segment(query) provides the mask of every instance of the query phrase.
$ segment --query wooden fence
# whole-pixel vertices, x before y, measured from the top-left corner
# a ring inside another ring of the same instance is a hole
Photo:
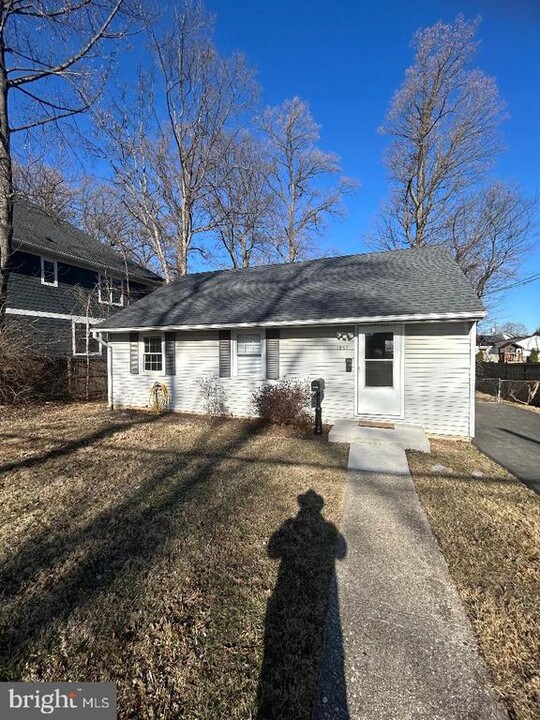
[[[66,384],[65,386],[67,395],[70,399],[83,400],[105,399],[107,396],[107,360],[100,358],[71,357],[66,359]]]
[[[476,365],[476,391],[481,394],[481,399],[486,399],[490,397],[497,401],[506,400],[540,407],[540,363],[496,363],[479,361]]]
[[[540,363],[508,363],[488,362],[478,361],[476,365],[476,378],[498,378],[503,380],[530,381],[536,381],[540,380]]]

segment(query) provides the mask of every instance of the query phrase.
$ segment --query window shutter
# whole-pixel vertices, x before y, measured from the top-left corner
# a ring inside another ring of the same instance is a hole
[[[279,329],[268,329],[266,332],[266,378],[275,380],[279,379],[279,349],[280,333]]]
[[[165,332],[165,376],[172,376],[176,374],[175,354],[176,334],[175,332]]]
[[[139,332],[131,332],[129,336],[130,340],[130,374],[139,374]]]
[[[229,330],[219,331],[219,377],[231,377],[231,331]]]

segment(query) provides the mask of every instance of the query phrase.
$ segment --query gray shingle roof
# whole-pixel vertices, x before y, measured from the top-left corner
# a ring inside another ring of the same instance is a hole
[[[54,259],[62,259],[68,263],[88,265],[93,269],[114,272],[125,275],[124,257],[117,251],[100,243],[68,222],[58,220],[52,217],[38,207],[24,200],[18,199],[14,203],[14,249],[26,250],[35,254],[48,256]],[[130,277],[135,280],[157,282],[161,280],[158,275],[130,261],[128,265]]]
[[[247,269],[210,272],[189,275],[161,288],[116,314],[102,325],[107,328],[180,327],[184,326],[289,323],[320,320],[429,314],[440,315],[461,313],[476,316],[483,316],[483,306],[459,267],[443,248],[425,247],[387,252],[326,258],[298,263],[261,266]]]

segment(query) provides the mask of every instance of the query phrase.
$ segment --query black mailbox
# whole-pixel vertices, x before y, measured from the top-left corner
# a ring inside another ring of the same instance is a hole
[[[317,378],[311,382],[311,391],[314,392],[323,392],[325,387],[325,382],[323,378]]]
[[[345,368],[346,372],[352,372],[352,358],[346,358],[345,361]]]

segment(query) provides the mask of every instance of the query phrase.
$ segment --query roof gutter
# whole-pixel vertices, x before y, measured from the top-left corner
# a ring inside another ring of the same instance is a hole
[[[262,327],[287,327],[356,324],[375,324],[401,322],[429,322],[475,320],[480,320],[488,314],[484,311],[479,312],[418,314],[332,318],[313,320],[264,321],[241,323],[197,324],[146,326],[131,326],[119,327],[100,325],[93,329],[105,332],[116,333],[135,331],[141,332],[179,330],[197,330],[247,328]]]

